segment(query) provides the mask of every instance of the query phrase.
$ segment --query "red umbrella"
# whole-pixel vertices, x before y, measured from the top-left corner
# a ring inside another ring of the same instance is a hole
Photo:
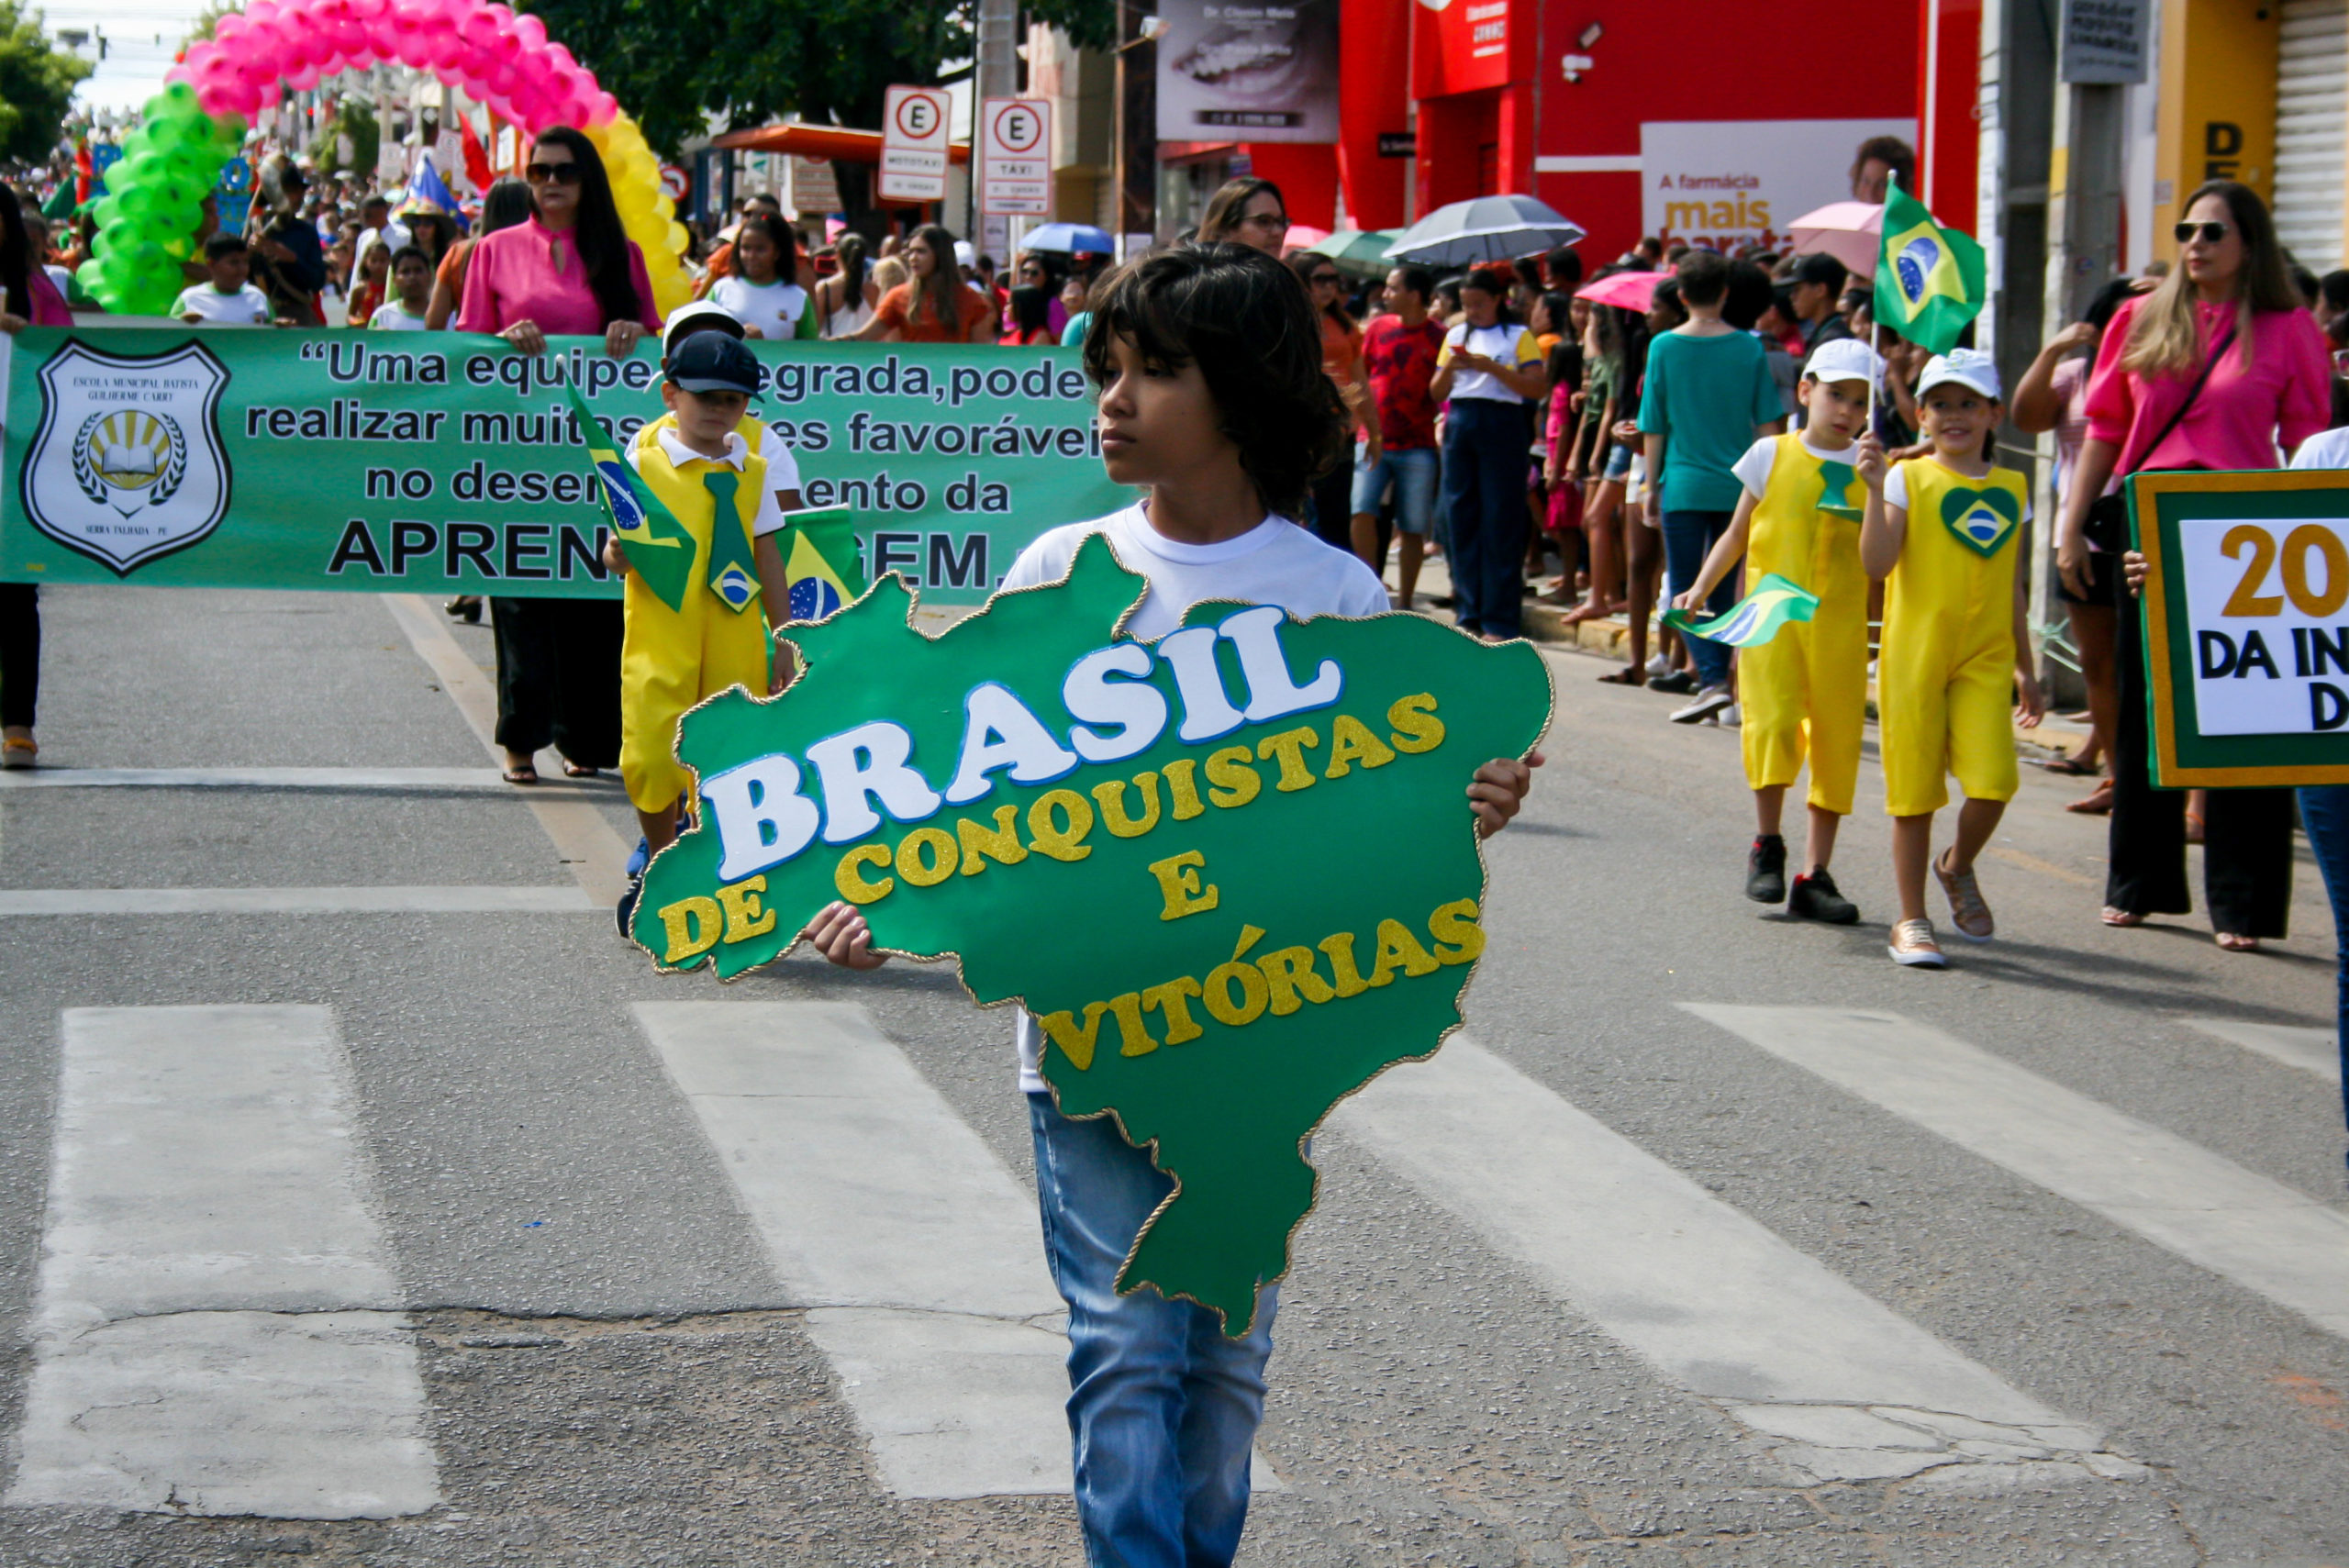
[[[1653,307],[1654,291],[1667,274],[1655,272],[1625,272],[1613,274],[1587,284],[1576,291],[1576,296],[1598,305],[1610,306],[1643,314]]]

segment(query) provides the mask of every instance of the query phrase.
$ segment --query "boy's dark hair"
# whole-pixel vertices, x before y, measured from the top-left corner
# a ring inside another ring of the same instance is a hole
[[[2349,269],[2340,269],[2325,273],[2319,283],[2320,298],[2337,311],[2349,310]]]
[[[1436,285],[1431,270],[1418,264],[1404,264],[1393,270],[1399,277],[1402,287],[1418,295],[1424,306],[1432,304]],[[2349,272],[2343,274],[2344,281],[2349,281]]]
[[[2101,330],[2109,324],[2120,306],[2136,294],[2133,279],[2123,277],[2110,280],[2100,288],[2083,310],[2081,319]],[[2343,301],[2349,301],[2349,271],[2335,274],[2342,279]]]
[[[1730,262],[1717,252],[1693,249],[1680,258],[1675,268],[1683,302],[1696,306],[1712,306],[1720,303],[1727,292],[1731,272]]]
[[[2320,302],[2321,286],[2320,279],[2312,271],[2294,259],[2290,261],[2289,272],[2293,284],[2304,300],[2306,308],[2312,311]]]
[[[1752,330],[1774,302],[1774,292],[1767,272],[1752,261],[1740,260],[1730,262],[1722,311],[1724,322],[1740,330]]]
[[[1795,265],[1793,278],[1796,283],[1824,285],[1832,293],[1840,294],[1848,271],[1840,260],[1825,252],[1812,252],[1801,256]]]
[[[1302,515],[1311,482],[1339,462],[1348,442],[1349,418],[1323,366],[1321,329],[1306,292],[1287,267],[1248,246],[1218,243],[1162,250],[1117,269],[1098,286],[1083,349],[1085,369],[1097,386],[1106,387],[1116,375],[1111,357],[1115,339],[1130,339],[1145,363],[1174,369],[1197,364],[1222,417],[1222,426],[1268,511],[1292,517]]]
[[[1571,246],[1559,246],[1549,251],[1544,258],[1551,286],[1570,291],[1583,281],[1585,268],[1583,260]]]
[[[232,254],[249,254],[250,249],[246,239],[240,234],[224,231],[216,233],[206,239],[205,253],[207,261],[215,261]]]
[[[431,260],[420,247],[410,245],[401,248],[392,255],[390,265],[392,272],[395,274],[403,262],[412,258],[426,267],[429,271],[433,265]]]

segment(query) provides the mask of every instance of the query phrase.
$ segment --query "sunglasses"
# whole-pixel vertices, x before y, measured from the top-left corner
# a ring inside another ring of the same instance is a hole
[[[2206,244],[2217,244],[2230,233],[2230,224],[2219,221],[2192,222],[2181,221],[2174,227],[2174,238],[2178,244],[2188,244],[2199,236]]]
[[[574,161],[551,164],[535,161],[526,167],[525,176],[528,183],[534,185],[551,183],[558,184],[578,184],[584,175],[580,165]]]

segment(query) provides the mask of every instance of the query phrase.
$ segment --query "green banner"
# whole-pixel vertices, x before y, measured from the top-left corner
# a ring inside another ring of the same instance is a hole
[[[5,439],[0,462],[0,581],[542,596],[618,596],[599,557],[607,522],[567,388],[574,384],[616,443],[662,415],[657,344],[649,339],[630,360],[612,360],[596,339],[554,339],[538,358],[476,335],[239,329],[32,328],[0,343],[6,372]],[[753,342],[769,381],[755,412],[796,453],[806,505],[854,512],[861,569],[871,578],[896,570],[931,604],[983,601],[1029,541],[1051,527],[1118,510],[1132,494],[1107,481],[1098,452],[1092,395],[1074,350],[811,342]]]

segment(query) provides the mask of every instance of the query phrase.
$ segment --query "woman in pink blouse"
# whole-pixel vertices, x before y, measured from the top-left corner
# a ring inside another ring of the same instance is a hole
[[[558,126],[540,133],[526,171],[536,210],[529,220],[482,237],[469,254],[456,329],[499,335],[525,355],[544,353],[549,335],[602,335],[612,357],[626,358],[659,322],[642,255],[622,228],[605,169],[592,142],[576,129]],[[563,757],[566,775],[586,778],[618,764],[622,607],[618,599],[500,598],[491,599],[497,649],[499,714],[495,740],[506,752],[506,779],[517,784],[536,784],[535,753],[551,742]]]
[[[40,629],[37,584],[0,583],[0,768],[32,767],[39,751],[33,735],[39,676]],[[73,325],[70,310],[43,270],[44,257],[34,248],[17,191],[0,183],[0,331],[12,335],[27,327],[69,327]]]
[[[2266,206],[2247,186],[2222,181],[2204,183],[2190,195],[2176,230],[2181,263],[2153,295],[2123,303],[2102,338],[2087,390],[2087,435],[2068,484],[2058,537],[2058,566],[2071,593],[2087,591],[2090,538],[2113,553],[2125,548],[2125,500],[2100,496],[2110,476],[2149,470],[2267,470],[2329,423],[2330,372],[2323,337],[2289,280]],[[2151,787],[2142,632],[2132,605],[2118,599],[2118,702],[2105,923],[2135,927],[2149,915],[2190,913],[2185,862],[2184,794]],[[2205,828],[2207,898],[2218,943],[2230,951],[2254,951],[2261,939],[2285,936],[2291,872],[2291,792],[2282,789],[2211,790]]]

